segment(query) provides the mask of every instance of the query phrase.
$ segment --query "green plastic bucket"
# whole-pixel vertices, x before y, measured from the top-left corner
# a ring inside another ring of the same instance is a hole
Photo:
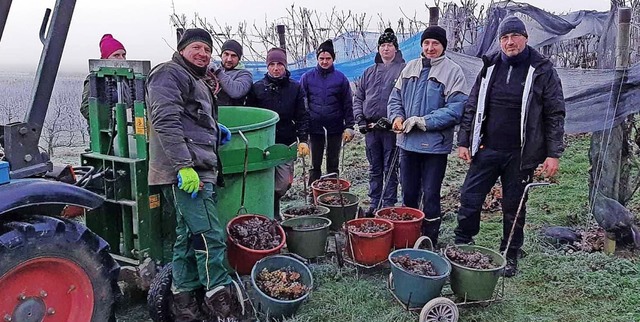
[[[435,253],[431,251],[419,249],[399,249],[390,253],[388,257],[391,266],[390,285],[391,290],[401,302],[411,308],[423,307],[428,302],[434,298],[439,297],[443,287],[451,271],[451,266],[447,260]],[[392,258],[405,255],[412,259],[423,258],[431,262],[438,276],[424,276],[409,272],[403,269],[392,261]]]
[[[297,147],[275,144],[275,128],[279,118],[278,114],[270,110],[251,107],[225,106],[219,108],[219,122],[229,128],[232,134],[231,141],[220,148],[219,153],[223,168],[225,187],[217,187],[218,202],[217,207],[221,223],[224,227],[232,218],[236,216],[241,207],[242,187],[246,144],[239,133],[241,130],[248,142],[248,161],[244,202],[244,206],[248,213],[259,214],[273,219],[274,201],[274,166],[296,159]]]
[[[505,258],[499,253],[493,250],[484,247],[473,245],[457,245],[458,248],[465,251],[478,251],[491,257],[499,266],[492,269],[476,269],[463,266],[449,259],[445,249],[445,256],[451,264],[452,268],[450,279],[451,288],[453,292],[458,298],[467,300],[476,301],[488,300],[493,296],[499,277],[501,276],[506,264]]]
[[[255,292],[255,298],[254,305],[258,311],[267,316],[266,321],[283,318],[290,317],[295,314],[302,303],[308,296],[309,292],[301,297],[294,300],[281,300],[270,297],[257,287],[256,281],[257,275],[265,268],[270,271],[288,267],[301,274],[301,282],[311,290],[313,287],[313,278],[311,273],[307,267],[300,261],[290,257],[281,255],[274,255],[262,259],[256,263],[251,272],[251,284]]]
[[[300,206],[292,206],[285,209],[281,210],[282,217],[287,219],[301,217],[293,214],[297,211],[302,210],[306,210],[310,208],[314,208],[314,213],[308,216],[326,217],[330,210],[324,206],[312,205],[302,205]]]
[[[328,218],[313,216],[304,216],[285,220],[281,224],[286,234],[287,247],[290,252],[297,254],[305,258],[313,258],[323,256],[325,252],[326,244],[327,239],[331,222]],[[323,225],[315,228],[304,228],[303,225]]]
[[[333,231],[338,231],[344,223],[355,218],[357,213],[358,208],[359,198],[355,194],[348,192],[328,192],[319,196],[317,200],[318,205],[328,208],[330,212],[326,215],[332,222],[330,229]],[[335,196],[340,196],[340,193],[347,202],[342,205],[334,205],[326,203],[327,198]]]

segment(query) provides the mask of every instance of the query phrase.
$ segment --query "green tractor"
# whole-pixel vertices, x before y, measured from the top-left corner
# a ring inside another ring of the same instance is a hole
[[[164,211],[160,190],[148,185],[147,123],[144,96],[145,79],[150,69],[149,61],[89,60],[89,110],[90,150],[80,156],[80,166],[54,166],[46,153],[40,152],[38,145],[75,5],[75,0],[57,0],[54,11],[48,9],[39,34],[44,46],[35,80],[33,95],[24,122],[0,125],[0,258],[0,283],[2,290],[0,297],[0,317],[7,321],[115,321],[114,305],[119,294],[118,279],[125,278],[149,293],[150,314],[154,321],[173,321],[169,308],[171,277],[170,273],[175,220]],[[273,217],[274,166],[295,158],[297,147],[275,144],[275,125],[278,120],[277,114],[268,110],[246,107],[226,107],[219,110],[219,118],[234,134],[232,140],[220,150],[226,186],[218,189],[220,213],[224,224],[243,210]],[[0,3],[0,40],[11,4],[10,0]],[[80,215],[86,217],[86,225],[72,218]]]

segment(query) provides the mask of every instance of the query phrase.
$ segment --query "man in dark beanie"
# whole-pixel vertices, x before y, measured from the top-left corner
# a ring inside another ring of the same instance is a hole
[[[378,52],[374,59],[374,65],[367,68],[357,84],[354,99],[354,116],[358,125],[358,129],[365,137],[367,159],[369,163],[369,191],[370,205],[365,215],[370,218],[379,207],[393,207],[397,201],[397,189],[398,183],[397,166],[396,145],[396,135],[387,128],[377,125],[386,120],[387,114],[387,103],[395,82],[406,64],[398,47],[397,37],[391,28],[387,28],[378,40]]]
[[[246,96],[251,88],[253,81],[253,77],[250,71],[246,70],[240,60],[243,54],[243,47],[236,41],[231,39],[224,42],[221,48],[221,67],[212,66],[212,71],[219,83],[219,90],[216,94],[217,102],[218,106],[240,106],[245,104]]]
[[[444,50],[446,50],[447,44],[447,38],[446,31],[442,28],[439,26],[429,26],[429,27],[425,29],[421,36],[421,44],[424,43],[425,39],[430,39],[437,40],[442,46]]]
[[[317,59],[318,57],[321,53],[325,52],[329,54],[334,61],[335,59],[335,53],[333,43],[334,42],[330,39],[327,40],[320,44],[316,51],[316,55]]]
[[[255,82],[247,98],[247,105],[264,108],[277,112],[280,118],[276,125],[276,143],[290,146],[298,141],[298,154],[303,157],[309,155],[308,139],[309,117],[304,100],[304,94],[299,83],[290,77],[290,73],[287,69],[287,56],[285,50],[278,48],[271,48],[267,54],[267,72],[262,80]],[[274,208],[274,217],[280,220],[280,200],[286,193],[292,185],[294,176],[294,160],[276,166],[275,173]]]
[[[422,235],[428,237],[435,247],[438,241],[439,230],[441,225],[441,206],[440,193],[447,163],[447,156],[452,151],[454,128],[460,121],[467,96],[466,84],[462,68],[445,55],[447,41],[446,32],[438,26],[430,26],[423,33],[421,39],[422,57],[410,61],[402,71],[391,93],[388,104],[388,116],[393,123],[392,128],[398,134],[396,143],[399,150],[400,170],[400,180],[404,206],[415,208],[422,206],[425,218],[422,224]]]
[[[318,62],[317,67],[303,74],[300,81],[305,93],[310,117],[310,139],[311,159],[312,163],[309,178],[309,185],[320,178],[322,174],[321,168],[323,161],[323,156],[326,148],[326,173],[338,173],[339,165],[339,156],[342,145],[353,139],[355,133],[353,129],[354,124],[352,95],[349,82],[343,73],[335,69],[334,63],[335,55],[332,39],[321,43],[316,52]]]
[[[511,16],[504,19],[498,28],[501,51],[488,56],[469,97],[458,135],[458,156],[470,164],[461,192],[461,203],[458,214],[458,225],[455,231],[455,243],[471,243],[475,235],[479,233],[482,203],[499,177],[502,184],[503,235],[500,247],[506,253],[507,265],[503,274],[509,277],[517,274],[517,262],[521,255],[521,249],[524,240],[525,208],[517,215],[518,207],[526,185],[532,181],[534,169],[540,164],[546,177],[554,176],[559,169],[559,159],[564,149],[563,143],[565,108],[561,83],[551,61],[527,44],[527,33],[524,23],[517,17]],[[508,241],[513,226],[513,238]]]
[[[224,265],[225,247],[223,228],[216,207],[215,190],[218,173],[218,148],[230,139],[230,131],[217,122],[213,94],[204,80],[211,57],[212,39],[204,29],[190,29],[185,31],[171,60],[154,67],[146,82],[146,99],[150,124],[149,133],[149,167],[148,180],[150,185],[158,186],[162,192],[167,211],[171,211],[176,218],[176,239],[173,249],[172,275],[173,311],[176,321],[187,321],[217,319],[242,316],[244,310],[242,294],[237,283],[231,279]],[[204,299],[197,299],[199,289],[205,289]]]

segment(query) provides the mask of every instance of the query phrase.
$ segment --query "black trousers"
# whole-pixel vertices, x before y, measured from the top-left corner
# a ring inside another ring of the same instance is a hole
[[[520,169],[521,159],[520,150],[508,151],[498,151],[486,148],[481,148],[474,157],[462,187],[460,199],[461,205],[457,217],[458,225],[455,231],[455,243],[468,243],[473,241],[473,237],[479,233],[480,227],[480,218],[483,202],[498,178],[501,180],[503,197],[502,201],[503,221],[503,235],[500,250],[504,251],[506,247],[511,228],[515,219],[519,204],[527,184],[531,182],[534,169]],[[525,223],[526,210],[524,204],[516,224],[514,234],[506,257],[515,258],[523,244],[524,238],[523,228]]]
[[[309,186],[316,180],[320,178],[322,174],[321,168],[323,163],[323,157],[326,148],[326,173],[334,173],[338,174],[339,170],[340,153],[342,141],[342,133],[337,134],[328,134],[326,138],[327,143],[325,147],[325,135],[311,134],[309,143],[311,152],[311,166],[309,176]]]

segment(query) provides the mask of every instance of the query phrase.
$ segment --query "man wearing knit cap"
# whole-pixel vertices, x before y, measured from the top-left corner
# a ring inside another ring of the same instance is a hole
[[[392,128],[397,134],[397,145],[399,149],[400,169],[400,180],[404,206],[415,208],[422,206],[425,218],[422,224],[422,235],[430,238],[433,245],[437,245],[441,216],[440,192],[447,164],[447,155],[452,151],[454,128],[460,121],[467,96],[466,83],[461,67],[445,55],[447,39],[445,30],[438,26],[430,26],[422,33],[421,40],[422,53],[420,58],[410,61],[402,71],[392,91],[388,104],[388,116],[393,123]]]
[[[365,136],[366,154],[369,164],[369,191],[370,205],[365,214],[370,218],[379,207],[393,207],[397,201],[397,187],[398,183],[397,170],[397,163],[393,161],[396,157],[396,135],[387,128],[379,126],[387,117],[387,103],[393,87],[405,64],[402,54],[398,49],[397,37],[391,28],[387,28],[378,40],[378,52],[375,57],[373,66],[366,69],[357,84],[354,99],[354,116],[358,126],[358,130]]]
[[[107,59],[126,60],[126,50],[122,43],[114,38],[111,34],[104,34],[101,39],[99,43],[100,54],[100,59]],[[90,76],[87,76],[83,84],[83,89],[81,105],[80,110],[82,116],[86,119],[88,124],[89,116],[89,103],[90,89],[89,84],[90,80]],[[122,92],[128,93],[128,91],[124,91]]]
[[[318,64],[315,68],[304,73],[301,78],[301,84],[305,92],[310,116],[310,146],[312,163],[309,178],[309,185],[320,178],[324,152],[326,148],[326,172],[338,174],[339,162],[339,156],[342,145],[352,140],[355,133],[353,129],[354,123],[352,95],[349,82],[343,73],[334,68],[335,53],[332,40],[329,39],[322,43],[316,51]]]
[[[251,88],[253,81],[253,77],[250,71],[246,70],[240,60],[243,54],[243,48],[236,40],[226,40],[221,47],[221,67],[214,66],[212,70],[218,81],[220,86],[218,94],[216,92],[217,100],[218,106],[242,106],[245,102],[246,96]]]
[[[486,58],[485,64],[477,78],[467,103],[458,136],[458,155],[470,165],[461,192],[461,203],[458,214],[458,225],[455,231],[456,243],[471,243],[475,235],[479,233],[482,203],[499,177],[502,185],[503,236],[500,249],[506,251],[507,265],[503,274],[509,277],[517,274],[517,262],[520,257],[524,238],[525,210],[523,206],[520,215],[516,213],[526,185],[531,182],[535,168],[542,164],[542,172],[549,177],[555,175],[558,170],[560,157],[564,149],[563,141],[565,109],[561,82],[551,62],[537,51],[527,45],[528,35],[524,23],[514,15],[503,20],[499,27],[499,39],[501,51]],[[514,227],[512,239],[509,244],[509,236]]]
[[[162,191],[167,211],[172,211],[176,218],[176,239],[173,250],[172,274],[173,310],[176,321],[185,321],[236,318],[243,314],[243,299],[238,284],[231,279],[224,265],[225,245],[223,230],[216,207],[215,188],[219,178],[218,147],[229,141],[231,135],[228,129],[217,122],[217,118],[212,90],[205,81],[212,50],[212,39],[207,31],[196,28],[186,30],[179,42],[172,59],[153,68],[147,80],[146,98],[150,123],[149,134],[149,184],[158,186]],[[204,299],[197,299],[199,289],[205,290]]]
[[[290,78],[290,73],[287,69],[287,55],[284,49],[278,48],[273,48],[268,51],[266,59],[267,71],[263,79],[255,82],[247,98],[247,105],[257,107],[265,108],[278,113],[280,119],[276,125],[276,143],[280,144],[291,145],[298,142],[298,154],[303,157],[309,154],[308,140],[309,114],[306,109],[303,92],[299,83]],[[281,219],[280,214],[280,200],[291,186],[294,175],[294,161],[290,161],[275,168],[274,215],[277,219]]]

